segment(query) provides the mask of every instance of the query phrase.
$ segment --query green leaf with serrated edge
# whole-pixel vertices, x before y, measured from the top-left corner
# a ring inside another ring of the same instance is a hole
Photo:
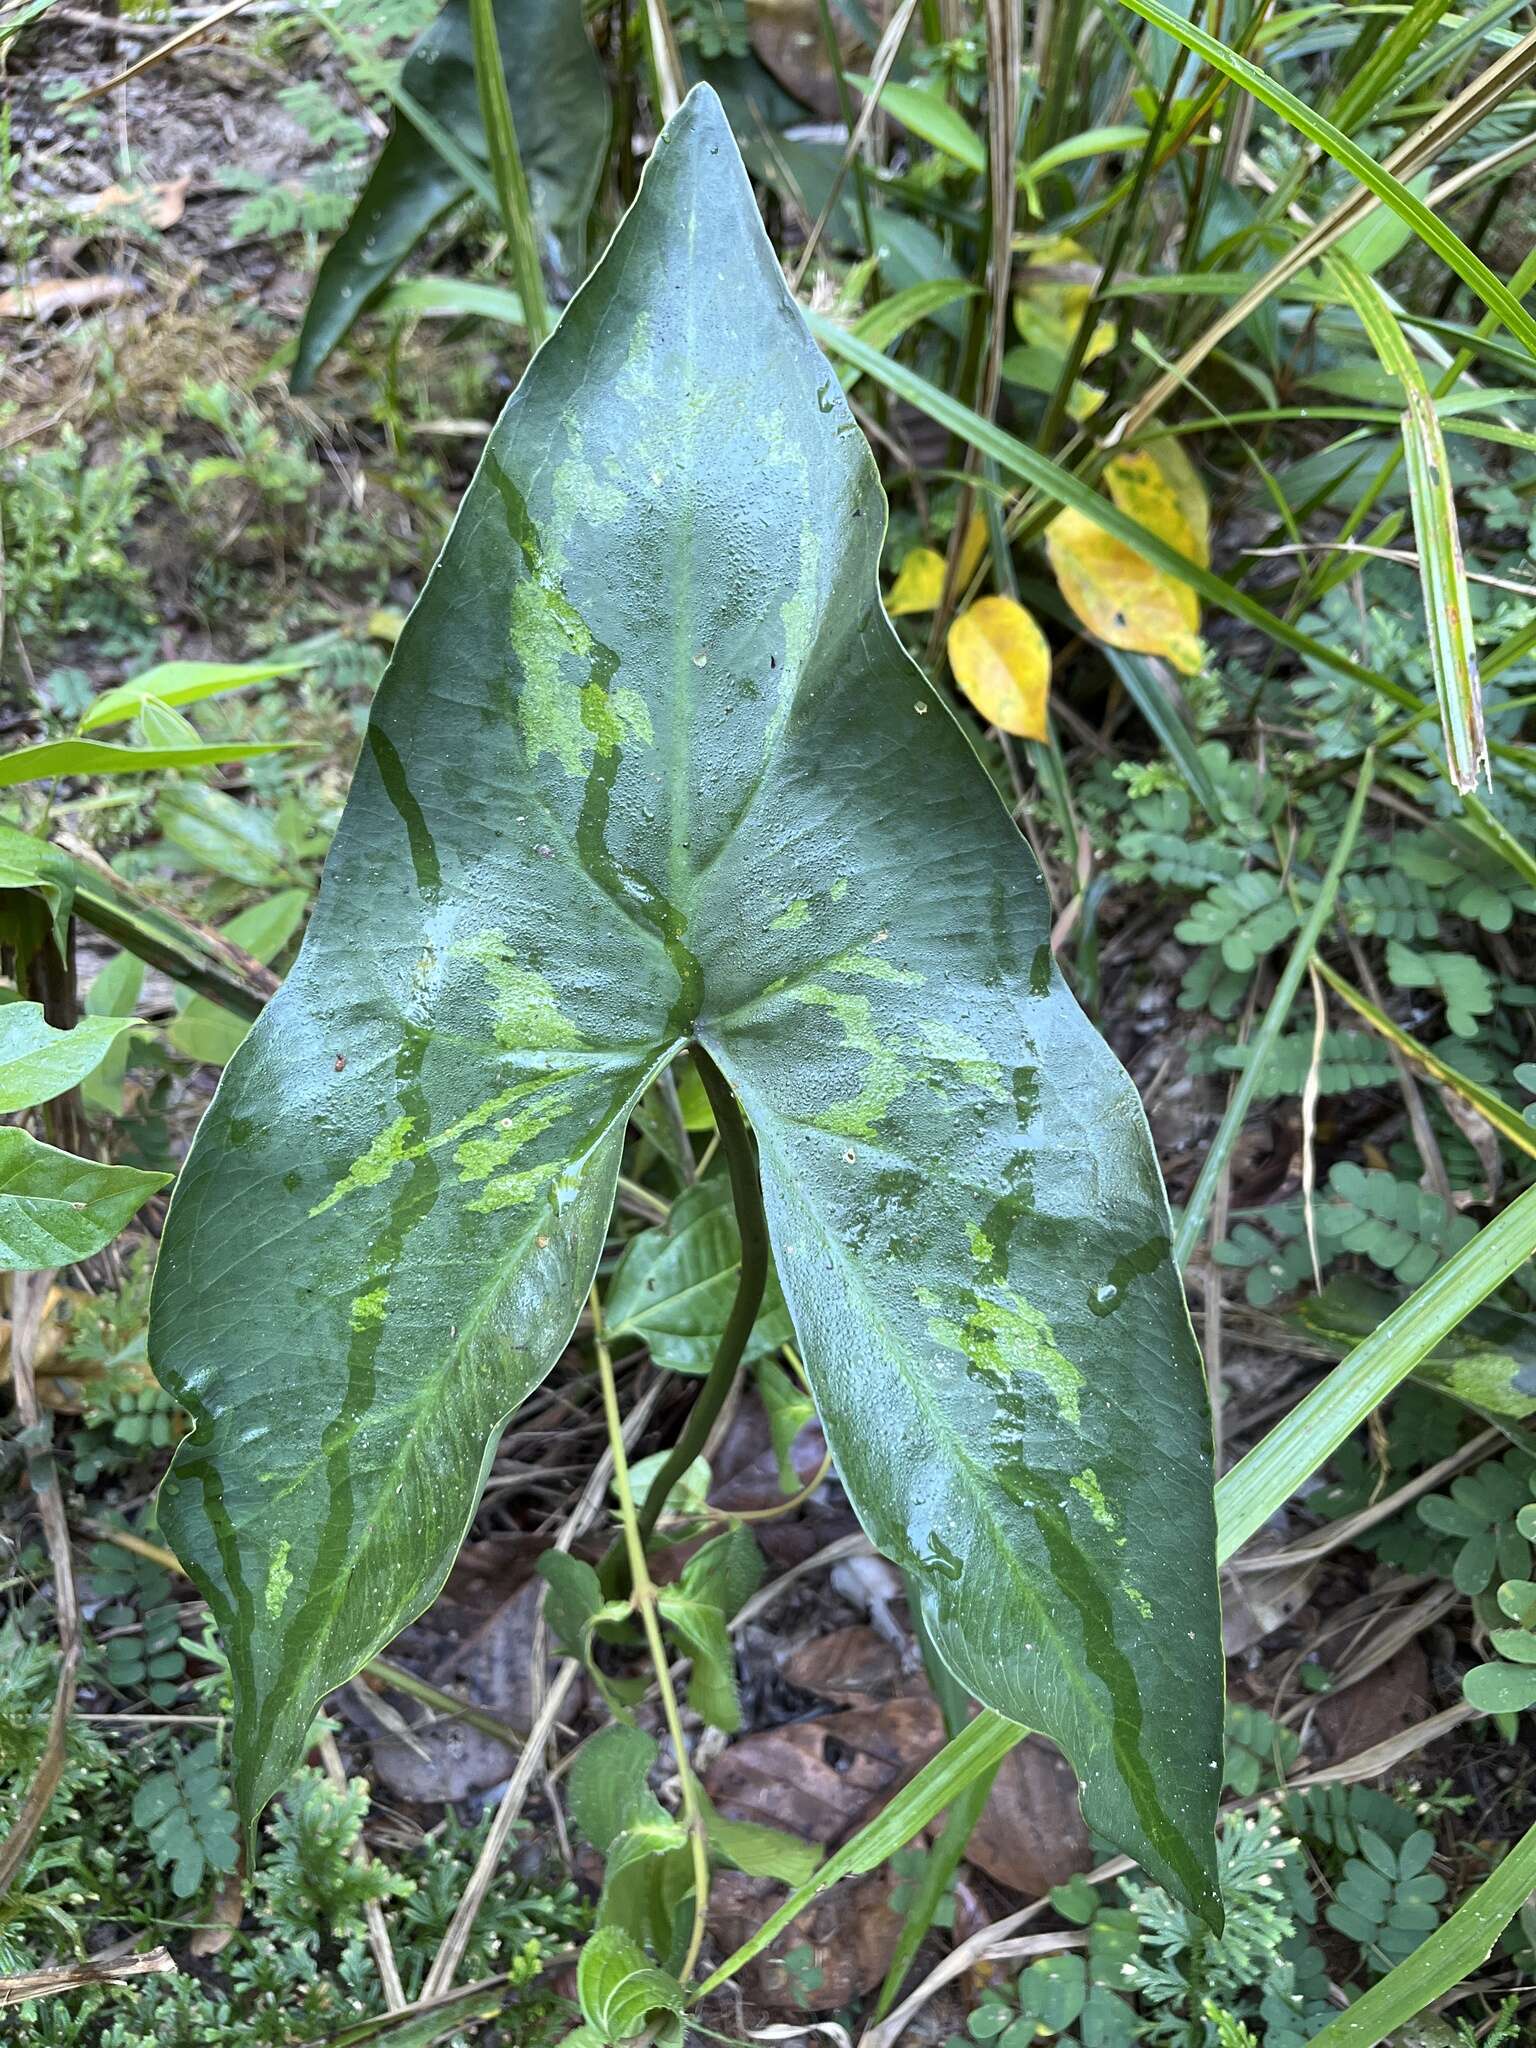
[[[704,1373],[709,1369],[734,1300],[740,1265],[740,1238],[727,1180],[723,1177],[698,1182],[677,1198],[667,1222],[637,1232],[616,1267],[607,1302],[608,1329],[614,1343],[635,1337],[646,1343],[656,1364],[678,1371]],[[749,1337],[745,1357],[753,1360],[792,1341],[793,1332],[777,1278],[770,1270],[761,1310]]]
[[[47,1023],[41,1003],[13,1002],[0,1006],[0,1114],[9,1114],[50,1100],[79,1083],[100,1064],[112,1042],[133,1024],[133,1019],[86,1015],[70,1030],[60,1030]]]
[[[974,1695],[1058,1740],[1079,1769],[1089,1823],[1211,1916],[1222,1713],[1209,1440],[1200,1360],[1169,1255],[1167,1208],[1135,1090],[1055,974],[1041,880],[954,717],[903,652],[877,601],[883,506],[872,457],[786,291],[714,95],[700,88],[657,146],[638,203],[510,402],[389,668],[299,961],[227,1071],[181,1178],[157,1271],[151,1342],[158,1375],[195,1419],[165,1488],[160,1525],[211,1600],[232,1657],[237,1789],[252,1816],[300,1752],[311,1708],[432,1599],[463,1534],[499,1422],[549,1369],[573,1329],[601,1248],[631,1104],[683,1044],[696,1036],[732,1080],[756,1131],[779,1274],[839,1471],[874,1542],[909,1572],[938,1650]]]
[[[616,1722],[601,1729],[578,1753],[569,1773],[568,1795],[571,1814],[578,1827],[601,1853],[606,1853],[617,1836],[642,1822],[670,1819],[646,1780],[659,1752],[655,1739],[636,1727]]]
[[[595,1618],[604,1604],[598,1574],[590,1564],[560,1551],[548,1551],[539,1559],[536,1568],[548,1585],[544,1613],[556,1645],[568,1656],[584,1658],[586,1642]]]
[[[733,1734],[741,1727],[741,1708],[735,1680],[734,1651],[721,1609],[706,1601],[694,1598],[676,1588],[661,1588],[657,1596],[659,1613],[692,1661],[687,1694],[689,1707],[711,1725]]]
[[[63,1266],[94,1255],[119,1234],[143,1203],[171,1179],[170,1174],[96,1163],[44,1144],[16,1126],[0,1126],[0,1271],[37,1271]]]
[[[574,275],[581,270],[586,220],[607,153],[610,117],[607,84],[585,29],[580,0],[496,0],[494,10],[512,113],[537,225],[549,237],[557,266]],[[377,159],[348,225],[322,263],[301,333],[290,385],[306,391],[325,358],[375,300],[430,226],[471,189],[464,178],[401,111]],[[450,0],[407,57],[401,83],[414,101],[479,163],[488,157],[473,66],[467,0]]]
[[[577,1993],[585,2019],[609,2041],[622,2042],[641,2032],[651,2014],[681,2013],[685,2007],[681,1989],[668,1974],[653,1967],[634,1939],[615,1926],[598,1929],[585,1944],[577,1965]]]
[[[800,1483],[791,1456],[793,1446],[802,1429],[815,1418],[815,1406],[796,1381],[773,1360],[759,1361],[756,1371],[758,1393],[767,1415],[772,1445],[778,1467],[781,1490],[787,1495],[796,1493]]]
[[[147,703],[179,706],[296,673],[310,665],[307,657],[278,655],[266,661],[246,664],[182,661],[163,663],[97,695],[78,723],[82,733],[131,718]]]

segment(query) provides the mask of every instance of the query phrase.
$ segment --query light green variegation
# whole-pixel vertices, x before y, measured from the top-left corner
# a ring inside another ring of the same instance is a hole
[[[885,511],[870,453],[783,283],[716,99],[699,89],[659,142],[634,209],[508,405],[385,678],[310,929],[289,980],[233,1058],[176,1190],[158,1269],[151,1338],[157,1370],[196,1420],[165,1487],[160,1524],[214,1605],[232,1661],[239,1798],[251,1817],[300,1756],[314,1707],[432,1599],[463,1535],[498,1427],[565,1346],[599,1259],[631,1109],[681,1047],[698,1041],[730,1080],[756,1132],[775,1266],[840,1475],[876,1544],[910,1573],[938,1651],[980,1701],[1059,1740],[1079,1771],[1091,1825],[1209,1913],[1222,1704],[1210,1459],[1201,1367],[1170,1256],[1167,1208],[1136,1093],[1055,973],[1041,879],[953,716],[898,645],[876,594]]]

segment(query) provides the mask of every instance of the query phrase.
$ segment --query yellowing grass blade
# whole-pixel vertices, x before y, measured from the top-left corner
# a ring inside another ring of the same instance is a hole
[[[1348,255],[1336,250],[1325,259],[1325,267],[1352,304],[1385,370],[1402,383],[1406,405],[1401,424],[1429,646],[1452,783],[1461,794],[1471,794],[1490,774],[1472,617],[1451,480],[1439,416],[1420,365],[1379,288]]]

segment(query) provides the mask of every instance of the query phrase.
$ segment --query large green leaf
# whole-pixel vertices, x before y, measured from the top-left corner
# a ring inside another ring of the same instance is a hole
[[[0,1271],[45,1270],[92,1256],[118,1235],[142,1204],[171,1178],[169,1174],[96,1163],[43,1144],[16,1126],[0,1126]]]
[[[554,263],[562,272],[580,274],[586,223],[607,151],[610,118],[607,85],[585,29],[580,0],[495,0],[495,15],[513,118],[537,225],[548,238]],[[469,183],[404,113],[398,113],[347,228],[324,259],[303,324],[291,381],[294,391],[307,391],[325,358],[385,288],[393,274],[438,218],[470,193]],[[467,0],[450,0],[405,60],[402,82],[410,99],[478,162],[488,157],[475,79]]]
[[[314,1706],[433,1598],[463,1534],[499,1423],[561,1353],[603,1244],[630,1108],[682,1045],[696,1038],[728,1074],[756,1130],[778,1273],[841,1475],[873,1540],[911,1573],[940,1653],[978,1699],[1057,1738],[1078,1769],[1092,1826],[1210,1911],[1222,1701],[1209,1438],[1201,1365],[1170,1256],[1168,1211],[1136,1092],[1055,973],[1042,881],[954,716],[901,649],[876,595],[885,510],[871,454],[786,291],[714,94],[699,88],[659,142],[634,209],[509,403],[385,677],[309,931],[291,974],[231,1063],[188,1159],[167,1222],[151,1322],[155,1367],[197,1423],[166,1483],[160,1524],[215,1608],[232,1660],[237,1788],[250,1816],[300,1755]]]

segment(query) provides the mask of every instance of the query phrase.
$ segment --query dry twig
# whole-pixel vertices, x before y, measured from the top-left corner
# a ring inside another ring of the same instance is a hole
[[[65,1765],[67,1733],[82,1652],[82,1632],[67,1522],[47,1426],[39,1406],[33,1362],[45,1303],[54,1277],[52,1272],[13,1274],[11,1360],[16,1409],[24,1436],[29,1479],[43,1525],[53,1578],[56,1618],[61,1651],[58,1679],[41,1762],[12,1828],[0,1848],[0,1896],[6,1892],[28,1860],[35,1838],[55,1793]]]

